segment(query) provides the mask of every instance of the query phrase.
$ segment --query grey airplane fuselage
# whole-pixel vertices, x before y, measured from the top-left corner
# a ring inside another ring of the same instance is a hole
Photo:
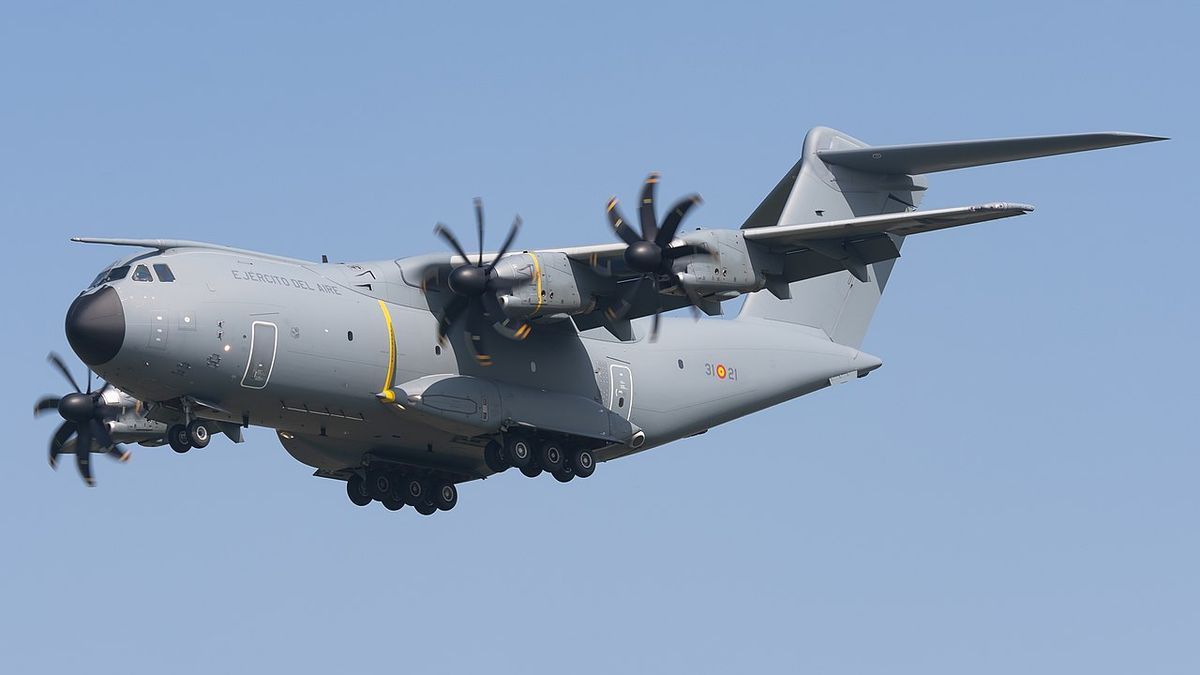
[[[483,439],[438,429],[381,400],[378,394],[404,382],[436,374],[463,374],[552,394],[589,399],[618,414],[644,433],[644,443],[615,443],[597,455],[602,461],[700,433],[711,427],[879,367],[879,359],[833,341],[815,329],[763,319],[713,320],[666,319],[659,340],[618,341],[601,328],[580,333],[570,320],[537,325],[527,340],[517,342],[498,337],[492,340],[493,366],[476,364],[453,332],[448,344],[440,345],[429,297],[403,276],[402,261],[391,260],[350,264],[313,263],[257,254],[195,248],[175,248],[135,256],[117,264],[168,265],[175,281],[122,279],[87,290],[88,295],[111,287],[119,299],[125,325],[119,352],[93,369],[101,376],[143,401],[193,401],[203,417],[277,429],[285,446],[299,461],[327,471],[361,467],[370,455],[418,465],[453,466],[465,476],[490,474],[482,458]]]

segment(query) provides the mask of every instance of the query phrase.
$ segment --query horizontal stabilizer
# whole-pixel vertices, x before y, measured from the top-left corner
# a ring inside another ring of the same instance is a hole
[[[922,174],[1048,156],[1163,140],[1166,137],[1120,132],[1105,132],[1047,136],[979,140],[908,145],[872,146],[860,148],[817,151],[817,156],[825,163],[877,174]]]
[[[832,221],[746,229],[742,231],[747,240],[758,242],[772,248],[780,246],[801,245],[813,240],[839,240],[877,234],[909,235],[1025,214],[1033,210],[1032,206],[1024,204],[992,203],[983,205],[894,213]]]

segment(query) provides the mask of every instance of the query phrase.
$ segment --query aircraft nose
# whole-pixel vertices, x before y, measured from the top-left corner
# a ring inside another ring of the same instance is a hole
[[[118,293],[111,287],[107,286],[99,291],[76,298],[68,310],[65,321],[66,336],[71,347],[84,363],[90,366],[101,365],[113,359],[119,351],[125,338],[126,325],[124,312]]]

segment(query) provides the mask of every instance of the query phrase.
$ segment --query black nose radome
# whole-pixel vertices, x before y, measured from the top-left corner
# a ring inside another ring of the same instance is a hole
[[[107,286],[97,292],[78,297],[71,305],[66,315],[65,330],[70,346],[83,362],[91,366],[101,365],[113,359],[121,348],[125,335],[125,316],[117,291]]]

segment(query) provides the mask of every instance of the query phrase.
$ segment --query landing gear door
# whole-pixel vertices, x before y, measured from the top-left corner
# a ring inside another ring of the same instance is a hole
[[[626,420],[630,418],[634,393],[632,372],[628,364],[608,360],[607,364],[609,385],[607,393],[608,397],[607,402],[609,409]]]

